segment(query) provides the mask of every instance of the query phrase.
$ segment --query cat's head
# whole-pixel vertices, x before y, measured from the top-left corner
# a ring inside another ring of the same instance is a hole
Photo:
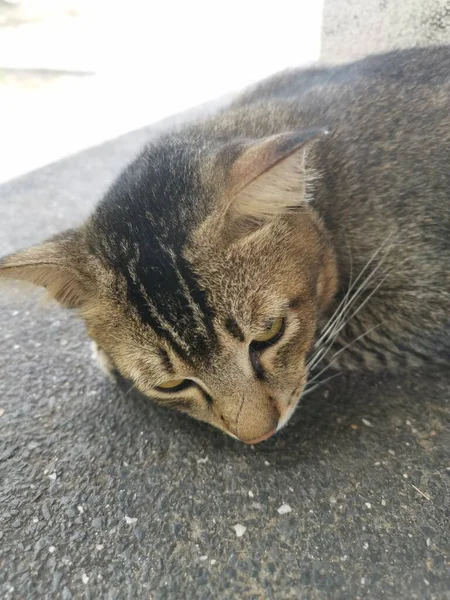
[[[248,443],[264,439],[285,424],[295,409],[307,377],[305,362],[314,342],[318,318],[336,293],[336,261],[321,223],[306,199],[307,169],[304,162],[308,148],[323,131],[302,133],[289,133],[253,140],[203,142],[192,135],[168,136],[146,150],[120,177],[89,219],[81,228],[63,233],[42,244],[0,260],[0,275],[42,285],[61,305],[78,310],[90,334],[115,367],[143,393],[171,407],[177,408]]]

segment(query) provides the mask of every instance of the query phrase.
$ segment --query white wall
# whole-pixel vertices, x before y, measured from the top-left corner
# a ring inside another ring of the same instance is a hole
[[[0,154],[8,148],[6,164],[0,165],[0,176],[3,180],[76,151],[242,87],[287,66],[310,63],[319,58],[322,0],[280,0],[268,3],[252,0],[203,1],[139,0],[116,2],[101,0],[65,0],[63,5],[53,0],[29,0],[22,4],[22,13],[34,9],[35,17],[19,27],[0,27],[0,67],[23,69],[36,68],[91,71],[95,74],[90,77],[61,76],[39,80],[34,86],[2,86],[0,93]],[[36,1],[44,7],[39,18]]]

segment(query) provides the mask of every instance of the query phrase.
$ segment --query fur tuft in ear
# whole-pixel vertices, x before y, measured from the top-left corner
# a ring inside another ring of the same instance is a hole
[[[45,288],[52,297],[67,308],[79,308],[85,303],[92,292],[93,280],[87,273],[87,258],[81,233],[76,230],[69,230],[42,244],[26,249],[6,257],[0,260],[0,276],[28,282]]]
[[[230,177],[231,186],[230,191],[231,201],[228,207],[228,212],[236,218],[246,218],[261,221],[268,221],[279,215],[302,206],[306,204],[306,184],[309,176],[305,168],[305,158],[308,150],[314,142],[328,133],[327,129],[316,129],[303,132],[292,132],[276,135],[257,141],[246,149],[236,160],[231,168]]]

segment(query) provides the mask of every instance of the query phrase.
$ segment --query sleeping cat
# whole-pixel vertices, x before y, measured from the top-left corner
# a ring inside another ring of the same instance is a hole
[[[62,233],[42,244],[2,259],[0,275],[42,285],[61,305],[78,310],[109,368],[117,370],[147,396],[209,423],[246,443],[256,443],[269,437],[289,420],[309,379],[315,384],[330,365],[341,369],[413,367],[429,360],[448,362],[450,354],[450,47],[398,51],[343,66],[286,71],[248,90],[216,114],[168,133],[151,143],[124,171],[83,226]]]

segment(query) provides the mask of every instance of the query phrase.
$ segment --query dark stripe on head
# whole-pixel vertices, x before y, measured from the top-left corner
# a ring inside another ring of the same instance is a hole
[[[208,304],[206,291],[199,286],[196,275],[192,270],[189,264],[183,256],[177,256],[177,266],[179,271],[187,285],[192,299],[196,304],[200,310],[200,313],[202,317],[203,325],[208,333],[209,339],[209,343],[216,347],[218,342],[216,334],[213,325],[213,320],[215,316],[215,310]]]
[[[167,136],[147,148],[121,175],[98,206],[89,224],[89,241],[92,249],[112,270],[125,278],[128,298],[143,322],[149,324],[159,336],[166,340],[182,359],[189,362],[210,360],[218,344],[213,325],[214,312],[208,303],[206,290],[202,289],[194,269],[184,257],[184,252],[190,236],[207,215],[214,197],[212,189],[204,187],[201,176],[202,156],[198,144],[190,136],[180,139],[179,134]]]
[[[152,327],[161,338],[168,342],[173,349],[179,356],[181,358],[187,362],[190,362],[190,358],[186,351],[172,336],[167,328],[163,327],[159,321],[154,316],[147,302],[128,272],[124,273],[127,284],[127,293],[129,301],[137,311],[141,319]]]
[[[258,353],[251,350],[250,351],[250,358],[251,362],[256,378],[261,381],[264,381],[266,377],[264,369],[260,361]]]
[[[158,347],[157,349],[161,360],[163,364],[165,369],[168,373],[173,374],[175,373],[175,370],[165,349]]]
[[[290,309],[295,309],[299,307],[301,302],[301,300],[300,296],[297,296],[290,301],[288,305]]]
[[[206,392],[202,389],[202,392],[205,399],[207,403],[207,404],[211,406],[213,403],[213,398]]]
[[[228,331],[233,337],[241,342],[244,342],[245,338],[243,333],[237,322],[233,318],[229,317],[225,322],[225,326]]]

